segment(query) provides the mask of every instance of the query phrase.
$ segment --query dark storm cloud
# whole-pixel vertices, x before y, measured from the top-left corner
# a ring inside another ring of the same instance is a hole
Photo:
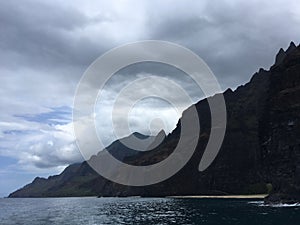
[[[168,2],[160,3],[160,7],[153,11],[153,7],[159,3],[154,1],[152,4],[148,3],[143,17],[139,16],[141,21],[145,20],[144,27],[146,28],[142,36],[146,39],[154,39],[172,41],[190,48],[202,57],[216,74],[221,83],[223,88],[236,86],[247,81],[253,73],[261,67],[269,67],[272,63],[277,50],[281,47],[286,47],[289,41],[299,39],[300,33],[296,28],[299,24],[299,18],[292,10],[293,3],[259,1],[210,1],[198,3],[189,2],[184,5],[177,6]],[[14,68],[22,66],[52,68],[73,66],[79,68],[81,72],[98,56],[111,47],[116,46],[107,29],[94,34],[85,29],[91,26],[99,27],[108,22],[113,22],[117,18],[110,18],[104,14],[90,15],[82,10],[76,3],[72,6],[27,0],[21,3],[17,1],[0,1],[0,24],[1,30],[0,37],[1,61],[4,66]],[[120,27],[118,35],[122,41],[122,36],[129,27]],[[131,41],[139,40],[137,36]],[[101,9],[101,3],[99,3],[99,13]]]
[[[289,42],[293,40],[298,43],[300,39],[300,32],[296,27],[300,25],[299,17],[292,6],[296,3],[293,1],[289,2],[279,1],[272,2],[264,1],[207,1],[200,10],[196,10],[192,9],[188,12],[171,7],[169,12],[155,17],[150,17],[148,22],[152,38],[173,41],[190,48],[202,57],[208,64],[221,82],[223,88],[230,87],[234,87],[248,81],[252,74],[262,67],[269,68],[274,61],[276,52],[282,47],[286,48]]]
[[[79,10],[73,7],[65,7],[57,5],[49,4],[49,2],[24,0],[26,1],[16,1],[0,1],[0,23],[1,31],[0,35],[1,63],[4,66],[16,67],[25,66],[35,67],[40,66],[48,68],[53,67],[73,65],[80,66],[87,66],[96,57],[103,52],[100,45],[94,43],[88,38],[77,35],[85,27],[94,23],[101,23],[106,18],[90,18]]]
[[[208,28],[213,25],[208,19],[199,17],[199,16],[192,17],[188,15],[186,16],[188,17],[181,17],[167,18],[159,23],[158,24],[157,21],[153,21],[157,23],[151,23],[151,21],[149,22],[150,27],[154,27],[153,32],[151,35],[156,39],[161,40],[159,39],[178,41],[189,38],[190,37],[198,34],[199,30],[204,30]]]

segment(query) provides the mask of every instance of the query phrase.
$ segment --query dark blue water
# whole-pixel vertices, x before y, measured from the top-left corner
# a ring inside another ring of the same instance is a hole
[[[300,207],[269,207],[263,206],[258,202],[250,202],[246,200],[229,200],[207,199],[185,199],[151,198],[43,198],[39,199],[0,199],[0,225],[13,224],[24,224],[33,225],[40,224],[44,225],[51,224],[63,225],[68,224],[78,224],[82,225],[89,224],[189,224],[204,224],[225,225],[229,224],[256,225],[300,225]]]

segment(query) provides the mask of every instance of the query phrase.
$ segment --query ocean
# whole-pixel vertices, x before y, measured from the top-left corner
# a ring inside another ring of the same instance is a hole
[[[143,224],[148,225],[153,224],[157,225],[172,224],[186,224],[231,225],[235,224],[246,225],[300,225],[300,205],[290,205],[264,206],[261,201],[254,201],[234,199],[183,199],[161,198],[106,198],[86,197],[84,198],[24,198],[14,199],[4,198],[0,199],[0,225],[7,225],[25,224],[32,225],[46,225],[50,224],[61,225],[69,225],[119,224]]]

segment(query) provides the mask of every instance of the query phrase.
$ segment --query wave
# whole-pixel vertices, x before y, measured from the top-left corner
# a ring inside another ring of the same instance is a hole
[[[300,207],[300,203],[296,203],[290,204],[285,203],[271,204],[267,204],[263,202],[265,201],[251,201],[247,203],[249,204],[253,204],[263,207],[279,207],[277,208],[284,207]]]
[[[264,204],[265,206],[276,207],[300,207],[300,203],[288,204],[284,203],[281,203],[277,204]]]

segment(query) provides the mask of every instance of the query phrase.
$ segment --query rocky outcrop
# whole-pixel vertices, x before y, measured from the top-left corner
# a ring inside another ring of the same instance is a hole
[[[261,123],[260,142],[262,158],[262,164],[266,179],[273,184],[274,194],[269,197],[266,201],[274,200],[279,201],[280,197],[282,201],[300,201],[300,52],[292,42],[281,64],[273,66],[271,70],[269,94],[267,100],[265,114]]]
[[[195,152],[191,159],[177,174],[165,181],[158,184],[142,187],[133,187],[120,185],[109,181],[98,175],[85,162],[79,165],[70,166],[60,175],[44,179],[39,179],[10,195],[10,197],[64,196],[87,195],[112,196],[128,196],[132,195],[149,196],[184,195],[209,194],[254,194],[272,192],[267,201],[292,201],[297,201],[299,193],[299,186],[300,124],[300,47],[292,43],[286,52],[282,48],[276,57],[275,64],[268,70],[261,69],[255,74],[248,83],[239,87],[233,92],[230,88],[224,92],[227,110],[227,128],[224,141],[218,156],[209,168],[203,172],[198,172],[198,166],[210,134],[211,124],[210,112],[207,99],[202,100],[196,104],[201,126],[200,138]],[[150,151],[141,153],[128,151],[126,154],[118,152],[124,148],[118,141],[109,147],[113,155],[120,160],[133,165],[149,165],[165,159],[174,149],[179,139],[181,119],[173,132],[167,136],[159,146]],[[183,118],[187,115],[183,113]]]

